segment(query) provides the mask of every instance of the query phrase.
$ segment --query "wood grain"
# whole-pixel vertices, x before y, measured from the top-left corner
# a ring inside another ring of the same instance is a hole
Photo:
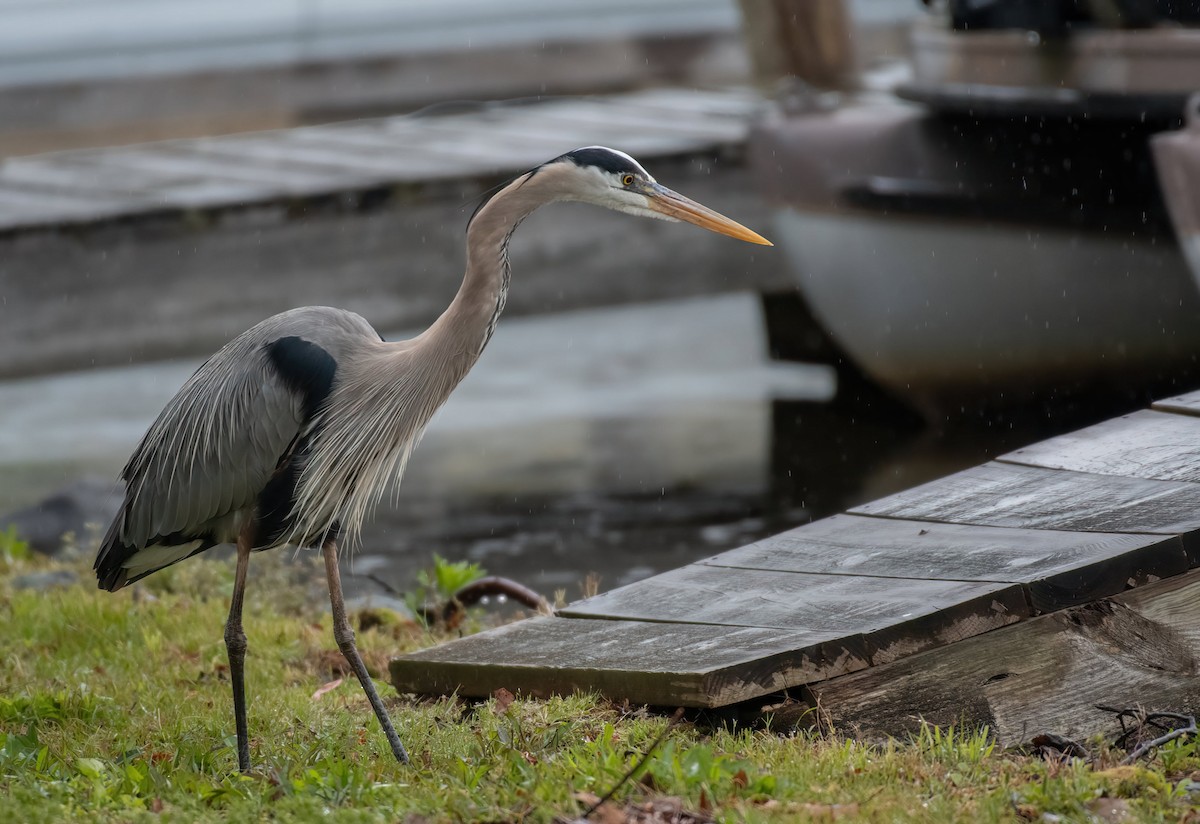
[[[1200,701],[1200,576],[1195,571],[1184,577],[1149,585],[1120,598],[1106,599],[1042,617],[890,664],[809,686],[808,700],[818,702],[833,722],[845,731],[903,736],[915,732],[923,722],[941,725],[987,725],[1003,746],[1024,743],[1037,733],[1051,732],[1080,740],[1099,733],[1111,734],[1118,730],[1113,715],[1096,709],[1096,705],[1139,705],[1151,709],[1194,709]]]
[[[1045,529],[1189,535],[1200,528],[1200,485],[1175,481],[1161,481],[1100,475],[991,462],[852,509],[851,513],[942,522]],[[1185,537],[1184,546],[1193,559],[1192,542]]]
[[[742,143],[752,115],[762,107],[761,98],[741,92],[679,93],[675,96],[635,94],[627,107],[620,96],[546,102],[538,105],[479,108],[469,113],[445,116],[383,118],[347,126],[338,125],[64,153],[15,162],[10,170],[0,164],[0,204],[22,199],[28,200],[27,218],[19,208],[0,209],[0,230],[51,225],[57,222],[73,224],[144,214],[160,206],[242,206],[250,198],[261,202],[303,195],[325,194],[439,177],[467,178],[520,171],[579,145],[607,140],[620,143],[623,149],[646,155],[672,155]],[[173,189],[162,191],[163,182],[201,178],[268,185],[252,192],[230,190],[222,203],[211,188],[204,199],[185,193],[181,202],[173,201]],[[382,152],[366,157],[337,149],[349,141],[376,145]],[[159,189],[159,198],[149,202],[137,193]],[[314,144],[323,142],[334,144],[329,150]]]
[[[842,575],[830,575],[724,568],[693,564],[570,605],[559,612],[567,617],[712,624],[812,631],[838,637],[863,636],[876,663],[994,629],[1029,616],[1030,609],[1019,586],[1005,583],[945,581]]]
[[[487,124],[548,116],[559,101],[535,105],[491,107],[446,116],[398,117],[250,135],[95,149],[13,160],[10,180],[0,163],[0,278],[6,289],[0,312],[0,376],[7,377],[209,353],[229,338],[277,311],[308,303],[341,306],[363,313],[383,332],[423,327],[452,299],[461,267],[463,228],[479,195],[504,178],[581,144],[596,143],[586,122],[534,142],[517,133],[488,143]],[[508,300],[510,314],[554,311],[745,290],[772,291],[791,287],[785,260],[710,234],[566,205],[541,212],[524,226],[511,251],[521,281]],[[666,183],[755,227],[768,223],[766,207],[745,179],[747,172],[728,148],[738,145],[762,99],[743,90],[706,93],[664,90],[630,95],[629,112],[644,120],[649,112],[695,124],[711,117],[712,135],[699,146],[694,134],[627,133],[621,143]],[[588,99],[596,111],[624,110],[623,95]],[[669,256],[673,276],[647,278]],[[611,260],[615,242],[624,250],[618,267]],[[48,327],[58,330],[51,341],[42,332]]]
[[[514,692],[537,697],[581,691],[597,691],[614,699],[652,705],[714,707],[752,698],[865,667],[868,663],[860,639],[836,639],[832,633],[674,624],[538,617],[391,660],[391,680],[399,692],[487,696],[502,686]]]
[[[1162,535],[1118,534],[950,524],[848,515],[836,515],[718,555],[699,563],[710,566],[827,574],[1020,583],[1025,586],[1036,611],[1045,612],[1093,600],[1141,584],[1186,572],[1190,562],[1179,538]]]
[[[1147,479],[1200,482],[1200,417],[1150,410],[1141,410],[1019,449],[1001,456],[1000,461],[1050,468]]]
[[[1190,415],[1200,415],[1200,390],[1156,401],[1151,408],[1161,411]]]

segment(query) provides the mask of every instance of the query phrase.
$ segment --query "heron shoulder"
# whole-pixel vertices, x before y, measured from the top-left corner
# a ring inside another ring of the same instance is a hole
[[[368,341],[377,342],[383,339],[369,322],[356,313],[341,308],[322,306],[306,306],[285,311],[263,321],[243,334],[257,338],[263,343],[269,343],[276,339],[286,337],[298,337],[329,350],[340,350],[343,346]]]

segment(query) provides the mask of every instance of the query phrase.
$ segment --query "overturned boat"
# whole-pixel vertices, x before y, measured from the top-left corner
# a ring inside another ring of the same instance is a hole
[[[918,23],[913,32],[913,75],[890,94],[796,94],[759,125],[750,141],[751,160],[776,216],[776,232],[812,311],[846,353],[877,381],[937,417],[970,405],[1013,405],[1052,393],[1072,394],[1112,386],[1150,392],[1176,388],[1200,376],[1200,126],[1181,130],[1200,71],[1200,29],[1181,19],[1125,20],[1145,28],[1113,28],[1098,19],[1048,19],[1045,4],[1017,4],[1043,15],[1022,28],[1019,15],[1002,17],[1003,28],[981,28],[978,18],[965,25],[952,3],[950,13]]]

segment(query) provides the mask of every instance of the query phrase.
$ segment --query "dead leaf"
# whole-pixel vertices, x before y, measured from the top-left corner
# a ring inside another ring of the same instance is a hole
[[[618,807],[611,803],[607,802],[592,811],[586,820],[595,824],[630,824],[629,817]],[[573,798],[590,810],[599,800],[599,796],[589,792],[576,792]]]
[[[339,677],[323,685],[314,692],[312,696],[312,700],[317,701],[324,695],[342,685],[344,678]]]
[[[739,770],[732,778],[732,785],[738,789],[744,789],[749,783],[747,774],[746,774],[745,770]]]
[[[515,699],[514,694],[505,688],[501,687],[494,691],[493,696],[495,703],[493,707],[493,713],[496,715],[504,715]]]
[[[675,797],[664,797],[638,803],[627,803],[619,806],[612,802],[606,802],[589,815],[586,821],[592,824],[711,824],[715,820],[709,815],[702,812],[691,812],[685,809],[683,800]],[[572,797],[589,809],[599,800],[597,796],[589,792],[577,792]],[[580,818],[569,823],[576,824],[585,820]]]

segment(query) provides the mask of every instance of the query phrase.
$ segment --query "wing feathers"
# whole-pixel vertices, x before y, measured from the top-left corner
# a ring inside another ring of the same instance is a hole
[[[184,557],[184,548],[200,541],[188,554],[235,538],[241,510],[249,511],[277,468],[282,457],[332,389],[337,354],[361,339],[378,344],[379,337],[363,319],[351,313],[322,307],[308,307],[272,317],[231,341],[197,370],[157,417],[123,470],[127,499],[101,547],[95,566],[102,585],[114,589],[133,579]],[[123,565],[136,557],[137,575]]]

